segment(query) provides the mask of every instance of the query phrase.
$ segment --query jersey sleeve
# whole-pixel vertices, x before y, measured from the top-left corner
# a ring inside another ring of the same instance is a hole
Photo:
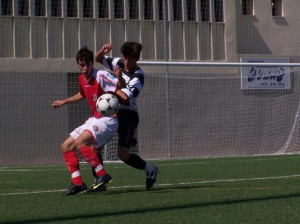
[[[115,69],[113,68],[119,67],[123,69],[124,67],[124,63],[122,59],[120,58],[113,58],[108,56],[104,56],[102,59],[101,64],[105,67],[113,71]]]
[[[143,74],[135,73],[133,78],[130,79],[127,84],[126,88],[122,88],[121,90],[130,98],[131,97],[137,97],[141,91],[143,87],[144,79],[144,78]]]
[[[104,92],[116,92],[118,89],[118,79],[114,76],[108,72],[106,71],[98,71],[96,77],[97,81],[101,87]]]

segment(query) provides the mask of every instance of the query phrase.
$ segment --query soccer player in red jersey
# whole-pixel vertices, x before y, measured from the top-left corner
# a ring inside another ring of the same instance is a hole
[[[107,92],[114,93],[119,89],[124,81],[121,75],[117,77],[106,71],[101,71],[94,68],[94,57],[93,52],[86,47],[82,47],[76,54],[76,60],[81,74],[79,78],[80,88],[79,92],[73,96],[70,97],[63,100],[57,100],[52,103],[52,107],[56,109],[66,104],[75,103],[85,98],[86,98],[91,109],[93,116],[88,119],[85,123],[74,130],[66,140],[62,143],[61,148],[66,165],[71,175],[72,181],[71,187],[63,195],[73,195],[87,190],[87,187],[80,173],[79,163],[79,159],[75,151],[76,149],[93,169],[96,175],[96,179],[93,185],[93,190],[96,190],[106,184],[111,182],[112,178],[105,170],[100,162],[94,149],[95,148],[100,147],[110,140],[118,129],[118,120],[116,115],[109,117],[102,116],[96,109],[96,102],[99,96]]]

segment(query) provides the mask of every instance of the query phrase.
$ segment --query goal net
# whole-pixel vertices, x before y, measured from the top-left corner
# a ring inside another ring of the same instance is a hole
[[[158,159],[179,158],[191,158],[217,156],[240,156],[285,153],[298,153],[298,132],[299,126],[298,115],[300,98],[298,85],[299,79],[299,72],[296,68],[268,66],[264,67],[265,75],[256,86],[242,87],[243,80],[248,81],[250,73],[243,77],[241,71],[255,69],[263,71],[259,66],[238,67],[234,65],[230,68],[218,65],[213,68],[203,67],[197,69],[205,72],[186,72],[194,69],[190,66],[184,66],[179,73],[178,65],[172,66],[164,65],[167,69],[167,73],[146,73],[145,86],[138,99],[140,119],[140,125],[136,134],[139,145],[132,150],[146,158]],[[118,139],[117,135],[104,147],[104,158],[108,160],[117,160],[116,151]],[[280,75],[288,76],[288,79],[279,79]],[[277,73],[278,69],[282,69],[285,73]],[[282,89],[280,84],[284,84],[287,86]],[[75,117],[81,117],[78,113]],[[215,72],[206,72],[211,70]]]
[[[170,75],[158,74],[147,74],[145,89],[140,99],[140,104],[142,120],[138,135],[141,135],[139,151],[145,158],[191,158],[217,156],[240,156],[261,155],[283,153],[299,153],[299,89],[299,71],[292,68],[289,75],[292,85],[288,88],[248,88],[241,86],[242,78],[240,68],[230,69],[223,67],[219,67],[220,72],[188,73],[190,72],[178,73],[177,67],[169,68]],[[267,78],[273,76],[269,73],[260,83],[272,85],[273,81]],[[290,85],[288,80],[285,85]],[[190,70],[185,66],[186,71]],[[232,72],[227,70],[237,70]],[[280,74],[272,74],[276,76]]]
[[[74,57],[79,48],[86,46],[95,53],[104,43],[113,43],[113,49],[109,56],[120,57],[120,47],[126,41],[136,41],[144,44],[140,64],[145,72],[145,85],[138,99],[140,122],[135,137],[138,143],[131,150],[146,159],[172,159],[226,156],[239,156],[268,155],[284,153],[298,153],[300,147],[299,130],[300,92],[299,65],[279,66],[276,58],[288,58],[291,62],[299,60],[300,45],[298,43],[299,29],[297,11],[300,1],[273,1],[175,0],[113,0],[0,0],[0,96],[0,166],[24,164],[59,164],[64,163],[60,146],[69,133],[84,122],[91,114],[89,107],[85,101],[54,110],[50,107],[53,101],[71,96],[78,92],[78,70]],[[118,138],[117,134],[103,149],[103,159],[114,161],[119,159],[116,154]],[[256,59],[266,60],[266,57],[272,58],[272,63],[262,68],[254,63]],[[256,58],[246,66],[242,66],[239,58],[250,56]],[[95,64],[96,68],[102,69],[99,64]],[[229,66],[226,62],[235,62]],[[225,62],[219,64],[212,62]]]
[[[291,86],[286,89],[243,89],[241,85],[242,80],[240,67],[199,67],[195,70],[190,66],[165,66],[165,72],[146,72],[145,85],[138,99],[140,122],[136,137],[139,143],[132,149],[146,159],[199,158],[203,157],[267,155],[279,153],[298,153],[300,148],[299,117],[300,103],[300,81],[299,70],[291,68],[289,75]],[[61,99],[72,95],[78,90],[77,73],[61,74],[50,73],[32,74],[20,74],[12,72],[8,74],[1,74],[1,103],[0,114],[1,118],[0,135],[1,144],[0,153],[0,165],[59,163],[63,162],[59,146],[72,130],[84,122],[90,115],[90,111],[85,101],[55,110],[51,109],[51,104],[54,100]],[[117,135],[104,147],[104,160],[118,160],[116,153],[117,141]],[[153,66],[145,65],[145,70],[154,70]]]

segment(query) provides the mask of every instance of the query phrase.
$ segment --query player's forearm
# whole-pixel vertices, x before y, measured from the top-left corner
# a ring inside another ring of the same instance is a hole
[[[122,77],[118,77],[118,85],[120,89],[123,88],[127,87],[126,86],[126,82],[124,78]]]
[[[100,50],[96,53],[95,57],[95,61],[99,63],[101,63],[102,59],[103,58],[105,54],[109,53],[112,49],[112,45],[108,43],[109,44],[104,44]]]
[[[79,93],[75,95],[66,99],[62,100],[57,100],[52,103],[52,107],[55,109],[57,109],[66,104],[78,102],[79,101],[83,98],[80,94],[81,93]]]
[[[118,79],[118,86],[121,90],[121,88],[125,88],[126,86],[126,82],[122,75],[122,69],[118,67],[114,70],[114,74]]]
[[[116,96],[117,95],[120,102],[124,104],[127,104],[129,100],[128,96],[121,90],[119,90],[116,92]]]
[[[74,103],[78,102],[79,101],[83,98],[80,93],[79,93],[75,94],[75,95],[64,100],[65,104]]]
[[[102,49],[98,51],[95,56],[95,61],[99,63],[101,63],[102,59],[103,58],[105,54],[102,50]]]

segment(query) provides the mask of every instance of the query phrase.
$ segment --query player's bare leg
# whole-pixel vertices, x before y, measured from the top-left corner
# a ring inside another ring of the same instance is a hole
[[[71,137],[67,138],[65,142],[61,146],[66,164],[72,177],[72,184],[70,188],[63,194],[67,195],[71,195],[88,190],[81,176],[79,166],[79,159],[75,152],[75,149],[78,149],[83,158],[84,158],[95,171],[97,177],[96,179],[94,189],[98,188],[105,184],[110,182],[112,178],[106,172],[98,159],[96,154],[91,146],[94,140],[90,132],[85,131],[75,140]]]
[[[107,174],[96,153],[93,146],[95,142],[94,143],[94,138],[92,134],[88,131],[84,131],[75,142],[76,149],[77,148],[79,148],[79,151],[83,157],[95,171],[96,175],[96,180],[92,187],[94,191],[106,184],[111,182],[112,180],[111,175]]]

